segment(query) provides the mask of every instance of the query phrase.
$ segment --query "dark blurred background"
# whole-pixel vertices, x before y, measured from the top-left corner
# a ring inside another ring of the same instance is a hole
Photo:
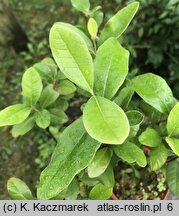
[[[45,57],[51,57],[48,40],[48,36],[50,28],[54,22],[59,21],[68,22],[80,26],[86,25],[86,18],[80,13],[73,9],[69,0],[0,0],[0,109],[1,109],[20,100],[21,85],[20,87],[22,75],[26,68],[41,60]],[[152,72],[160,75],[165,78],[172,89],[176,98],[179,99],[179,0],[140,0],[140,10],[127,31],[120,40],[124,47],[128,49],[131,55],[130,64],[130,73],[137,74],[148,72]],[[0,199],[9,199],[6,189],[6,183],[8,178],[12,176],[17,176],[26,182],[34,192],[40,171],[45,167],[54,148],[55,142],[49,136],[48,132],[40,129],[33,130],[23,137],[13,139],[10,133],[11,128],[0,128]],[[102,10],[105,14],[104,18],[104,22],[124,6],[131,1],[127,0],[90,0],[93,6],[101,5]]]

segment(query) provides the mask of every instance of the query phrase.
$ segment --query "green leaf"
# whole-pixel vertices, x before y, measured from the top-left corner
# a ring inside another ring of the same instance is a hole
[[[31,130],[33,128],[35,123],[34,118],[35,117],[31,117],[27,119],[21,123],[14,126],[13,127],[11,132],[13,137],[15,137],[15,138],[21,135],[21,136],[25,134]]]
[[[28,186],[21,180],[15,177],[13,177],[9,179],[7,183],[7,188],[8,192],[12,199],[17,200],[34,200],[34,199],[30,190]]]
[[[156,109],[162,113],[168,114],[173,107],[175,105],[176,101],[174,98],[171,90],[164,79],[157,75],[150,73],[145,73],[147,74],[140,75],[133,79],[133,81],[134,89],[141,98],[147,103],[152,106]]]
[[[167,124],[167,129],[169,136],[172,136],[179,135],[179,103],[177,103],[173,108],[170,113],[168,117]]]
[[[96,54],[96,57],[94,63],[94,75],[95,83],[94,81],[95,87],[94,85],[95,90],[94,90],[97,95],[110,99],[114,96],[124,81],[127,75],[128,71],[128,67],[129,55],[128,51],[123,48],[115,38],[110,38],[101,46],[100,46]]]
[[[66,95],[74,93],[76,90],[76,88],[74,84],[68,80],[65,80],[61,81],[59,85],[60,87],[60,94],[62,95]]]
[[[48,127],[50,124],[51,119],[49,111],[48,111],[44,109],[43,110],[37,111],[35,114],[35,119],[36,123],[39,127],[44,129]]]
[[[15,104],[17,105],[12,105],[0,111],[0,127],[4,126],[20,124],[21,123],[28,117],[31,111],[31,108],[26,106],[27,105],[21,104]]]
[[[69,186],[66,193],[65,198],[67,200],[76,200],[78,195],[80,191],[80,188],[79,183],[76,177],[75,177]]]
[[[50,69],[45,63],[41,62],[35,64],[34,63],[33,68],[35,68],[41,77],[43,79],[48,81],[52,81],[52,74]]]
[[[160,145],[162,141],[162,139],[158,133],[159,132],[154,129],[146,129],[139,137],[139,142],[144,145],[152,147],[156,147]]]
[[[60,22],[60,24],[65,26],[66,27],[67,27],[75,32],[81,36],[86,43],[87,46],[90,51],[94,54],[94,50],[92,42],[89,38],[90,37],[87,37],[85,33],[84,33],[79,29],[73,25],[66,23]]]
[[[58,126],[63,124],[68,121],[68,117],[63,110],[62,110],[58,108],[54,108],[49,110],[50,111],[51,121],[51,125],[58,125]]]
[[[109,100],[99,96],[93,96],[87,103],[84,109],[83,113],[83,117],[84,125],[86,129],[90,136],[99,141],[103,143],[110,144],[121,144],[125,141],[129,134],[129,123],[127,118],[125,114],[122,109],[113,102]]]
[[[109,148],[105,147],[107,148],[103,148],[98,151],[90,164],[89,163],[88,170],[88,174],[90,178],[94,178],[100,176],[103,172],[104,174],[104,172],[108,166],[110,162],[112,154]]]
[[[170,190],[173,195],[178,196],[179,196],[179,159],[175,159],[177,160],[173,160],[172,162],[168,163],[167,168],[166,176],[167,178],[167,182]]]
[[[125,110],[125,108],[126,110],[131,100],[134,93],[134,90],[129,86],[125,86],[127,87],[122,88],[118,95],[115,97],[114,102],[118,105],[123,109]]]
[[[36,69],[32,67],[27,70],[26,71],[23,76],[22,81],[22,93],[24,98],[28,105],[32,106],[36,104],[36,103],[39,99],[41,94],[42,88],[42,81],[40,76],[36,70]]]
[[[114,187],[115,181],[114,177],[114,173],[113,168],[111,164],[109,164],[109,165],[105,171],[105,172],[101,174],[101,175],[96,178],[99,179],[101,183],[108,187]]]
[[[144,120],[144,116],[139,111],[133,110],[129,110],[131,111],[126,112],[127,117],[129,121],[130,127],[130,131],[129,138],[135,137],[139,130],[140,126],[140,125]]]
[[[84,12],[84,13],[88,12],[90,8],[90,4],[89,0],[71,0],[72,6],[79,11]]]
[[[42,62],[43,63],[50,69],[51,73],[51,79],[54,81],[57,75],[57,68],[58,70],[57,66],[52,58],[46,57],[48,58],[43,59]]]
[[[92,188],[91,192],[90,190],[89,198],[92,200],[106,200],[110,198],[112,194],[113,189],[112,187],[108,187],[100,183],[98,184]]]
[[[139,125],[144,121],[144,116],[139,111],[133,110],[129,110],[131,111],[127,111],[126,114],[129,121],[130,126],[134,126]]]
[[[99,27],[101,24],[102,24],[104,15],[102,11],[97,11],[93,13],[92,16],[96,21]]]
[[[40,106],[43,108],[45,108],[52,104],[56,101],[59,96],[59,92],[56,91],[50,83],[49,85],[44,88],[41,95],[40,100]]]
[[[150,163],[151,169],[152,171],[156,171],[160,169],[166,162],[168,155],[168,153],[166,148],[163,144],[159,144],[161,145],[157,147],[152,149],[150,152]]]
[[[170,147],[177,156],[179,156],[179,139],[177,138],[168,137],[167,136],[166,141]]]
[[[95,39],[97,37],[98,29],[98,25],[95,20],[94,18],[90,18],[87,25],[88,31],[91,36],[91,37]]]
[[[59,23],[55,23],[52,28],[50,32],[50,45],[52,52],[54,58],[61,71],[64,73],[67,78],[83,89],[93,94],[93,63],[92,58],[89,52],[86,44],[83,38],[79,34],[63,24]]]
[[[126,142],[122,145],[113,147],[113,149],[116,155],[123,160],[129,163],[133,163],[136,162],[139,166],[144,167],[148,164],[147,163],[145,155],[143,151],[136,145],[130,142]]]
[[[137,11],[139,6],[139,2],[133,2],[125,7],[121,10],[108,21],[105,26],[101,34],[99,42],[100,44],[104,42],[104,41],[110,37],[112,37],[119,38],[122,34],[127,28]]]
[[[93,139],[87,134],[85,129],[83,125],[82,119],[78,119],[64,130],[60,138],[60,142],[58,143],[54,152],[50,163],[46,169],[42,172],[40,178],[40,182],[38,186],[37,195],[38,193],[38,199],[49,199],[55,196],[68,187],[75,175],[76,175],[82,170],[86,168],[92,160],[97,150],[101,144]]]

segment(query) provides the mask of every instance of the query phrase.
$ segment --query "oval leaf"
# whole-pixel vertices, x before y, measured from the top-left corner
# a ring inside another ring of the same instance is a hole
[[[179,139],[175,138],[168,137],[167,136],[166,141],[176,155],[179,156]]]
[[[103,143],[110,144],[122,144],[128,136],[129,134],[129,123],[127,118],[125,114],[122,109],[113,102],[109,100],[102,97],[97,96],[93,96],[87,103],[84,109],[83,113],[83,117],[84,125],[86,129],[90,136],[99,141]]]
[[[172,136],[179,135],[179,103],[177,103],[173,108],[170,113],[168,117],[167,124],[167,130],[169,135]]]
[[[86,44],[83,38],[76,32],[66,26],[62,23],[58,23],[54,24],[50,32],[50,45],[52,52],[54,58],[61,71],[64,73],[67,78],[76,84],[83,89],[93,94],[93,65],[92,58],[89,52]]]
[[[109,165],[105,171],[105,172],[101,174],[101,175],[96,178],[99,179],[101,183],[108,187],[114,187],[115,181],[114,177],[114,173],[113,168],[111,164],[109,164]]]
[[[158,133],[155,129],[146,129],[139,137],[139,142],[144,145],[152,147],[156,147],[160,145],[162,141],[162,139]]]
[[[50,111],[51,121],[51,125],[58,126],[63,124],[68,121],[68,117],[63,110],[55,108],[48,110]]]
[[[36,69],[32,67],[27,70],[26,71],[23,76],[22,81],[22,93],[24,98],[28,105],[32,106],[36,104],[36,103],[40,97],[42,89],[42,82],[41,78],[39,74],[36,70]]]
[[[89,0],[71,0],[71,2],[74,8],[80,11],[85,13],[89,11],[90,7],[90,3]]]
[[[87,25],[88,31],[92,38],[96,38],[98,31],[98,25],[95,20],[94,18],[90,18]]]
[[[131,111],[126,112],[127,117],[129,121],[130,126],[134,126],[139,125],[144,121],[144,116],[139,111],[133,110],[129,110]]]
[[[166,148],[163,144],[159,144],[161,145],[151,150],[150,155],[150,163],[151,169],[152,171],[156,171],[160,169],[165,163],[167,159],[168,155],[168,153]]]
[[[66,188],[68,187],[72,180],[75,176],[77,174],[82,170],[87,167],[92,160],[97,150],[101,144],[93,139],[87,134],[85,129],[83,125],[82,119],[79,119],[73,123],[64,130],[60,138],[60,142],[58,143],[54,152],[50,163],[46,169],[42,172],[40,178],[40,182],[38,186],[37,195],[38,193],[38,199],[49,199],[54,197]]]
[[[34,199],[30,190],[28,186],[21,180],[17,178],[13,177],[9,179],[7,183],[7,188],[8,192],[12,199],[17,200],[34,200]]]
[[[35,119],[36,123],[39,127],[45,129],[43,128],[47,128],[50,124],[51,119],[49,111],[48,111],[44,109],[40,111],[37,111],[35,114]]]
[[[43,108],[45,108],[52,104],[56,101],[59,96],[59,92],[58,92],[55,90],[54,90],[52,85],[50,83],[42,92],[40,99],[40,106]]]
[[[125,142],[123,145],[117,146],[113,148],[116,155],[123,160],[129,163],[133,163],[136,162],[139,166],[144,167],[148,164],[147,163],[145,155],[143,151],[138,146],[134,144],[129,142]]]
[[[108,148],[102,148],[104,149],[100,149],[96,154],[91,163],[89,164],[88,169],[88,174],[90,178],[94,178],[97,177],[103,173],[104,173],[104,172],[108,166],[110,162],[112,154],[111,153],[110,149]]]
[[[69,186],[66,193],[65,198],[67,200],[76,200],[78,195],[80,191],[80,186],[78,181],[76,177],[75,177]]]
[[[140,75],[133,79],[134,89],[141,98],[147,103],[152,106],[156,109],[162,113],[164,113],[168,114],[173,107],[175,105],[176,101],[174,98],[171,90],[164,79],[157,75],[150,73],[145,73],[147,74]]]
[[[96,54],[96,56],[94,64],[94,75],[95,79],[94,86],[95,90],[94,90],[97,95],[110,99],[114,96],[124,81],[126,77],[128,72],[129,52],[123,48],[115,38],[110,38],[101,46],[99,48]]]
[[[166,175],[167,179],[167,182],[170,190],[173,195],[178,196],[179,196],[179,159],[177,159],[173,161],[169,163],[168,162]]]
[[[139,6],[139,2],[134,2],[125,7],[121,10],[108,21],[105,26],[102,32],[101,33],[100,39],[99,43],[103,43],[104,41],[110,37],[112,37],[119,38],[122,34],[127,28],[137,11]]]
[[[60,89],[60,94],[62,95],[66,95],[74,93],[76,90],[76,88],[74,84],[68,80],[65,80],[61,81],[59,85]]]
[[[11,132],[13,137],[17,137],[21,135],[23,135],[30,131],[34,126],[35,123],[34,118],[35,117],[31,117],[27,119],[21,123],[14,126],[13,127],[12,132]]]
[[[27,105],[21,104],[15,104],[17,105],[13,105],[6,108],[1,111],[0,112],[0,127],[3,126],[19,124],[25,120],[29,115],[31,111],[31,108],[26,106]]]
[[[100,183],[98,184],[92,188],[91,192],[90,190],[89,198],[92,200],[106,200],[110,198],[112,194],[113,189],[112,187],[108,187]]]

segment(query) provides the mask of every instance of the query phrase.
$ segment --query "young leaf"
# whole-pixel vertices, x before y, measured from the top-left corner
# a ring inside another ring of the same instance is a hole
[[[40,100],[40,106],[43,108],[45,108],[52,104],[56,101],[59,96],[59,92],[58,92],[55,90],[54,90],[52,85],[50,84],[44,88],[41,95]]]
[[[25,134],[31,130],[34,126],[35,123],[34,118],[35,117],[31,117],[27,119],[21,123],[14,126],[13,127],[11,132],[13,137],[17,137],[21,135],[21,136]]]
[[[29,115],[31,111],[31,108],[26,106],[27,105],[21,104],[15,104],[17,105],[12,105],[0,111],[0,127],[5,126],[19,124],[23,122]]]
[[[95,93],[100,96],[110,99],[115,95],[119,88],[122,84],[127,76],[128,70],[129,52],[123,48],[115,38],[110,38],[103,44],[99,48],[96,54],[96,56],[94,64],[94,88]]]
[[[67,200],[76,200],[78,195],[80,191],[80,188],[79,183],[76,177],[75,177],[69,186],[66,193],[65,198]]]
[[[7,188],[8,192],[12,199],[17,200],[32,200],[34,199],[30,190],[28,186],[21,180],[15,177],[13,177],[9,179],[7,183]]]
[[[48,127],[50,124],[51,119],[49,111],[48,111],[44,109],[40,111],[37,111],[35,114],[35,119],[36,123],[39,127],[44,129]]]
[[[90,7],[90,3],[89,0],[71,0],[71,2],[74,8],[77,9],[77,10],[85,13],[89,11]]]
[[[177,160],[173,160],[172,162],[168,163],[167,168],[166,176],[167,178],[167,182],[170,190],[173,195],[178,196],[179,196],[179,159],[175,159]]]
[[[121,10],[108,21],[105,26],[101,34],[99,42],[101,44],[107,39],[110,37],[112,37],[119,38],[122,34],[127,28],[137,11],[139,6],[139,2],[133,2],[125,7]]]
[[[169,136],[172,136],[179,135],[179,103],[177,103],[173,108],[170,113],[168,117],[167,124],[167,129]]]
[[[94,18],[90,18],[87,25],[88,31],[92,38],[96,38],[97,37],[98,29],[98,25],[95,20]]]
[[[133,163],[136,162],[139,166],[144,167],[148,164],[147,163],[145,155],[143,151],[138,146],[134,144],[129,142],[126,142],[122,145],[113,147],[113,149],[116,155],[123,160],[129,163]]]
[[[165,163],[167,159],[168,155],[168,153],[166,147],[162,144],[161,144],[157,147],[152,149],[150,153],[150,163],[151,169],[152,171],[156,171],[160,169]]]
[[[110,198],[112,194],[113,188],[114,187],[108,187],[100,183],[98,184],[92,188],[91,192],[90,190],[89,198],[92,200],[106,200]]]
[[[35,68],[37,72],[38,72],[42,79],[49,81],[52,81],[52,74],[50,69],[45,63],[41,62],[35,64],[34,63],[33,68]]]
[[[88,174],[90,178],[94,178],[100,176],[103,172],[104,174],[104,172],[108,166],[110,162],[112,154],[109,148],[105,147],[107,148],[103,148],[98,151],[90,164],[89,163],[88,170]]]
[[[129,110],[131,111],[126,112],[127,117],[129,121],[130,127],[130,131],[129,138],[135,137],[139,130],[140,126],[140,125],[144,120],[144,116],[139,111],[133,110]]]
[[[162,141],[162,139],[158,133],[155,129],[146,129],[139,137],[139,142],[144,145],[152,147],[155,147],[160,146],[160,145]]]
[[[60,138],[60,142],[58,143],[54,152],[50,163],[46,169],[42,172],[40,178],[40,182],[38,186],[37,195],[38,193],[38,199],[49,199],[57,195],[66,188],[68,187],[75,175],[79,173],[82,170],[87,167],[92,160],[97,150],[101,144],[93,139],[87,134],[85,129],[83,125],[82,119],[78,119],[64,130]]]
[[[167,136],[166,141],[176,155],[179,156],[179,139],[178,138],[168,137]]]
[[[134,126],[139,125],[144,121],[144,116],[139,111],[135,110],[129,110],[131,111],[127,111],[126,114],[129,121],[130,126]]]
[[[140,75],[133,79],[133,81],[134,89],[141,98],[147,103],[152,106],[156,109],[162,113],[168,114],[173,107],[175,105],[176,101],[174,98],[171,90],[164,79],[157,75],[150,73],[145,73],[147,74]]]
[[[90,136],[99,141],[103,143],[110,144],[121,144],[125,141],[129,134],[129,123],[127,118],[125,114],[122,109],[113,102],[109,100],[99,96],[93,96],[87,103],[84,109],[83,113],[83,117],[84,125],[86,129]]]
[[[43,59],[42,62],[43,63],[50,69],[51,73],[51,79],[54,81],[57,75],[57,68],[58,70],[57,66],[52,58],[46,57],[48,58]]]
[[[60,94],[62,95],[66,95],[74,93],[76,90],[76,88],[74,84],[68,80],[65,80],[61,81],[59,85],[60,89]]]
[[[59,23],[55,23],[52,28],[50,32],[50,45],[52,52],[54,58],[61,71],[64,73],[67,78],[76,84],[83,89],[93,94],[93,65],[92,58],[89,52],[86,44],[83,38],[79,34],[63,24]]]
[[[118,95],[115,97],[114,102],[118,105],[123,109],[125,109],[123,110],[127,109],[128,106],[134,93],[134,90],[129,86],[125,86],[127,87],[122,88]]]
[[[31,106],[35,105],[38,100],[40,97],[42,89],[42,81],[40,76],[36,70],[36,69],[32,67],[27,70],[26,71],[23,76],[22,81],[22,93],[25,100],[27,104]]]
[[[108,187],[114,187],[115,181],[114,177],[114,173],[113,168],[111,164],[109,164],[109,165],[105,171],[105,172],[101,174],[101,175],[96,178],[99,179],[101,183]]]

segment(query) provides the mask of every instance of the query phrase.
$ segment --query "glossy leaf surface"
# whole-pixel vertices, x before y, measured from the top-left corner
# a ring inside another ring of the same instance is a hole
[[[138,146],[134,144],[129,142],[125,142],[123,145],[117,146],[113,148],[116,155],[123,160],[129,163],[133,163],[136,162],[139,166],[144,167],[148,164],[147,163],[145,155],[143,151]]]
[[[26,106],[27,105],[21,104],[15,104],[17,105],[12,105],[0,111],[0,127],[5,126],[19,124],[23,122],[29,115],[31,111],[31,108]]]
[[[34,200],[34,199],[30,190],[28,186],[21,180],[15,177],[13,177],[9,179],[7,183],[7,188],[8,192],[12,199],[17,200]]]
[[[110,37],[112,37],[119,38],[126,29],[130,23],[137,11],[139,6],[139,3],[137,2],[133,2],[122,9],[116,14],[111,18],[109,20],[106,24],[104,28],[101,33],[100,40],[99,42],[102,43],[107,39]]]
[[[169,135],[172,136],[179,135],[179,103],[177,103],[173,108],[170,113],[168,117],[167,124],[167,130]]]
[[[83,117],[84,125],[86,129],[90,136],[99,141],[103,143],[110,144],[122,144],[128,136],[129,134],[129,123],[127,118],[125,114],[122,109],[113,102],[109,100],[99,96],[93,96],[87,103],[84,109],[83,113]]]
[[[94,75],[95,79],[94,86],[94,90],[97,95],[110,99],[114,96],[124,81],[127,75],[128,71],[128,67],[129,55],[128,51],[123,48],[115,38],[111,38],[104,42],[105,43],[101,45],[97,51],[96,56],[94,63]]]
[[[168,114],[173,107],[175,105],[176,101],[173,96],[172,92],[165,80],[159,76],[151,73],[145,73],[147,74],[140,75],[133,79],[134,89],[141,98],[147,103],[152,106],[156,109],[162,113]]]
[[[27,69],[23,76],[22,81],[22,93],[26,103],[31,106],[35,105],[36,103],[39,99],[41,94],[42,88],[42,82],[41,78],[39,74],[35,68],[31,67],[32,68]]]
[[[112,187],[108,187],[100,183],[96,185],[95,185],[90,192],[89,197],[92,200],[106,200],[110,198],[111,197],[113,188]]]
[[[49,199],[54,197],[62,191],[69,186],[75,175],[79,173],[82,170],[87,167],[92,160],[96,152],[100,145],[100,143],[91,138],[87,133],[83,125],[82,119],[79,119],[73,123],[64,130],[60,138],[60,142],[58,143],[54,152],[50,163],[46,169],[42,172],[40,178],[40,182],[38,186],[38,190],[37,194],[39,199]]]
[[[170,147],[177,156],[179,156],[179,139],[178,138],[168,137],[167,136],[166,141]]]
[[[91,163],[89,164],[88,169],[88,174],[90,178],[94,178],[97,177],[103,173],[104,173],[104,172],[108,166],[110,162],[112,154],[109,148],[105,147],[107,148],[100,149],[96,154]]]
[[[55,23],[51,29],[50,34],[50,45],[52,52],[54,58],[61,71],[64,73],[67,78],[76,84],[83,89],[91,93],[93,93],[93,65],[92,58],[89,52],[86,44],[83,38],[76,32],[62,23]]]

